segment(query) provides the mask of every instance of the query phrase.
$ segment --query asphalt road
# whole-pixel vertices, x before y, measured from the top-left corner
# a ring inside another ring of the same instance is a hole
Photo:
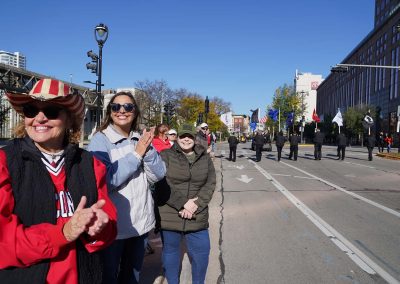
[[[263,152],[262,162],[254,163],[255,154],[250,148],[250,143],[239,144],[236,163],[228,161],[229,150],[227,144],[218,144],[215,162],[218,180],[217,188],[210,206],[210,230],[212,249],[206,283],[400,283],[400,161],[387,160],[377,157],[368,162],[366,149],[355,147],[346,149],[346,160],[340,161],[336,160],[336,147],[323,146],[323,156],[321,162],[313,159],[313,146],[300,146],[298,161],[287,160],[289,147],[285,145],[281,161],[277,163],[275,147],[272,152]],[[146,257],[142,283],[167,283],[160,277],[154,282],[161,273],[161,263],[159,256],[161,245],[155,236],[152,241],[158,250],[156,254]],[[189,262],[185,254],[183,261],[181,283],[191,283]],[[152,273],[150,267],[155,268]]]

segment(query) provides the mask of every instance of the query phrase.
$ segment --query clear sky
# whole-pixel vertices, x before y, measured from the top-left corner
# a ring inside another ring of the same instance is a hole
[[[250,114],[250,109],[261,108],[263,116],[266,105],[270,104],[275,90],[284,84],[293,84],[296,68],[301,72],[320,74],[325,78],[329,74],[331,66],[341,62],[373,28],[375,1],[371,0],[210,0],[72,0],[64,1],[44,0],[36,1],[14,0],[1,3],[1,23],[0,50],[23,53],[27,58],[27,70],[51,76],[83,86],[83,80],[95,81],[96,77],[85,68],[89,60],[85,53],[91,49],[98,54],[98,47],[94,37],[94,26],[103,21],[109,28],[109,37],[103,49],[103,88],[133,87],[136,81],[147,80],[165,80],[171,89],[184,88],[205,97],[219,97],[231,103],[234,113]]]

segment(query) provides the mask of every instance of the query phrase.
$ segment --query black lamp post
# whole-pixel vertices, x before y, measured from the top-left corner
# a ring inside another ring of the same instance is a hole
[[[205,103],[205,122],[207,123],[208,114],[209,112],[209,101],[208,96],[206,96]]]
[[[102,23],[101,23],[96,26],[94,30],[95,38],[98,44],[99,50],[99,55],[95,54],[91,50],[87,52],[88,57],[92,58],[92,63],[87,63],[86,65],[87,69],[92,70],[92,73],[96,73],[97,77],[98,77],[95,84],[96,86],[96,97],[97,101],[96,118],[96,126],[98,127],[100,126],[101,106],[102,97],[101,90],[102,85],[103,87],[102,80],[102,49],[104,44],[107,40],[109,32],[108,31],[108,27]]]

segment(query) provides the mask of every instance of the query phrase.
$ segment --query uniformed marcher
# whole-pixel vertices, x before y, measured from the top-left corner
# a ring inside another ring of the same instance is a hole
[[[338,159],[344,160],[345,156],[345,150],[347,143],[347,139],[344,133],[339,133],[337,137],[337,153]]]
[[[257,132],[253,139],[254,139],[255,146],[256,152],[256,162],[257,162],[261,161],[262,151],[262,150],[264,143],[264,137],[261,132],[262,131],[257,131]]]
[[[375,146],[375,138],[373,134],[372,133],[368,135],[367,142],[368,156],[368,160],[371,161],[372,161],[372,153],[373,149]]]
[[[321,160],[322,154],[322,144],[324,140],[324,135],[321,131],[320,133],[320,129],[316,128],[316,131],[314,137],[314,154],[315,160]]]
[[[239,142],[239,141],[235,135],[231,135],[228,139],[228,142],[230,151],[229,158],[228,160],[231,161],[235,162],[236,160],[236,155],[237,145]]]
[[[297,160],[298,152],[298,145],[300,140],[300,136],[296,133],[298,132],[295,132],[291,134],[289,138],[290,146],[290,150],[289,159],[292,159],[292,155],[293,157],[295,162]]]
[[[278,162],[280,161],[281,157],[282,148],[283,148],[285,141],[285,136],[284,138],[283,134],[281,130],[277,135],[276,140],[276,144],[278,156]]]

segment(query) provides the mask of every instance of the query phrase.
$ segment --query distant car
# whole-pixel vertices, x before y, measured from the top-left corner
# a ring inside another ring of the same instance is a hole
[[[263,151],[268,151],[268,152],[272,151],[272,147],[270,139],[268,137],[264,137],[264,144],[262,150]],[[255,145],[254,138],[253,136],[251,146],[251,150],[255,151]]]

